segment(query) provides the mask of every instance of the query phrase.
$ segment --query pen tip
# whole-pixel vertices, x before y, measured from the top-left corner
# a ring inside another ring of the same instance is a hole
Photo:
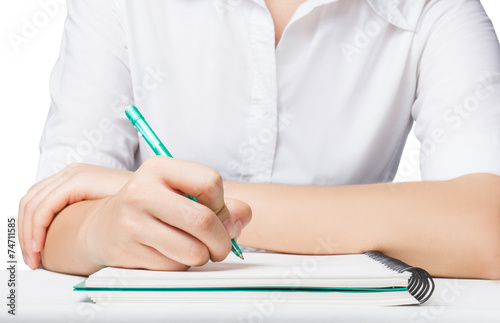
[[[242,260],[244,260],[244,258],[243,254],[239,254],[238,257]]]

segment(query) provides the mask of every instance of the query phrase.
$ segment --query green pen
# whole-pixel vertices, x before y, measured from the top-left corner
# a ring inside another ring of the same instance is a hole
[[[161,155],[166,156],[174,158],[160,140],[139,111],[135,106],[128,106],[125,111],[126,115],[133,125],[138,131],[155,153],[157,155]],[[234,239],[232,239],[232,252],[237,256],[243,260],[244,258],[242,252]],[[186,197],[196,202],[198,200],[194,197],[186,194]]]

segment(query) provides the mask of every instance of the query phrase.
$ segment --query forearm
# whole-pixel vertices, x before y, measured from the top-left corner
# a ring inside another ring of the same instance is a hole
[[[44,268],[53,271],[86,276],[97,271],[103,267],[90,259],[87,253],[86,238],[86,232],[94,210],[105,200],[94,200],[79,202],[68,206],[64,209],[55,217],[48,230],[45,246],[41,253],[41,260]]]
[[[243,245],[288,253],[321,254],[359,253],[371,250],[378,250],[414,265],[423,267],[435,276],[491,278],[500,278],[500,268],[494,268],[499,265],[500,233],[500,178],[493,175],[469,175],[450,181],[438,182],[392,183],[335,187],[277,185],[271,184],[256,184],[229,182],[225,183],[226,196],[240,199],[249,203],[253,211],[253,220],[243,233],[239,241]]]

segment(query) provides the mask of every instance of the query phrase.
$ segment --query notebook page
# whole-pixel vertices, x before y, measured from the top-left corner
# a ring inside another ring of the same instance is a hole
[[[382,264],[362,254],[356,255],[311,256],[270,253],[246,253],[244,262],[232,254],[225,261],[218,263],[209,263],[204,266],[191,268],[186,272],[168,272],[111,268],[105,268],[90,276],[86,283],[86,287],[127,288],[149,287],[168,288],[225,287],[259,286],[290,287],[369,287],[407,286],[410,273],[397,273],[387,268]]]

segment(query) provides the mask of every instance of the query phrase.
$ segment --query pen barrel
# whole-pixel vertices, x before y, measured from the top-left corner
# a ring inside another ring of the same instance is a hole
[[[135,122],[134,126],[139,130],[139,132],[151,148],[155,153],[156,155],[160,155],[167,156],[173,158],[173,157],[167,149],[159,139],[150,126],[146,123],[144,119],[140,119]]]
[[[161,155],[173,158],[173,157],[168,150],[163,144],[156,134],[139,111],[135,106],[130,106],[125,111],[126,115],[131,122],[148,144],[156,155]]]

